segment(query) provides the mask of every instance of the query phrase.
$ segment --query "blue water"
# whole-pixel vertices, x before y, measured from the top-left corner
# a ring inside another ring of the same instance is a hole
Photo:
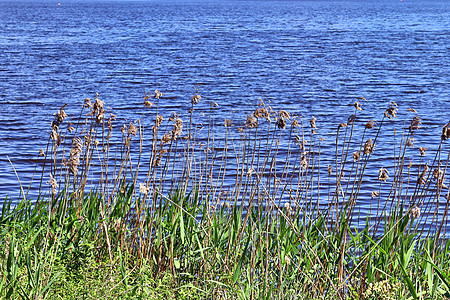
[[[386,163],[393,153],[393,125],[401,129],[407,107],[415,108],[424,124],[416,136],[416,154],[418,146],[428,147],[431,154],[439,145],[442,126],[450,120],[450,1],[403,0],[303,1],[115,1],[86,0],[82,1],[59,0],[60,6],[57,1],[20,1],[0,0],[0,197],[18,197],[19,179],[25,187],[30,182],[37,160],[38,150],[46,146],[54,113],[65,103],[69,104],[65,111],[72,116],[78,114],[84,98],[93,98],[97,92],[118,117],[118,124],[132,121],[141,116],[143,94],[158,89],[165,93],[161,109],[167,113],[174,111],[186,116],[197,83],[202,100],[197,109],[206,109],[210,100],[219,104],[215,117],[220,124],[226,116],[236,123],[243,122],[261,98],[276,109],[285,109],[304,118],[306,125],[313,114],[317,119],[319,137],[324,137],[323,151],[332,153],[337,124],[344,122],[353,111],[352,104],[360,97],[367,98],[362,103],[364,109],[356,123],[361,125],[370,119],[380,120],[390,101],[398,103],[401,117],[384,125],[373,160],[366,173],[376,178],[380,166],[389,167]],[[448,154],[448,144],[443,145],[443,154]],[[396,131],[398,141],[402,132]],[[324,166],[328,160],[324,154]]]

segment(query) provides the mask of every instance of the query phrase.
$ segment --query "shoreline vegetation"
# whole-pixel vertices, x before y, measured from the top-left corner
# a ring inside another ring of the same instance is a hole
[[[212,113],[219,105],[211,101],[209,109],[200,111],[196,106],[203,101],[197,89],[185,120],[181,114],[161,115],[159,102],[164,100],[164,94],[158,91],[144,95],[142,118],[119,127],[114,114],[108,112],[98,93],[94,100],[86,99],[79,114],[69,119],[63,107],[55,114],[47,147],[40,150],[36,174],[40,197],[29,200],[26,183],[21,183],[21,202],[4,199],[0,216],[0,299],[351,299],[450,299],[450,243],[446,232],[450,199],[446,176],[450,153],[442,150],[450,135],[450,123],[442,124],[439,146],[428,163],[423,158],[428,148],[414,146],[414,137],[423,123],[413,108],[400,109],[391,101],[378,120],[359,121],[365,98],[355,102],[347,122],[336,125],[333,157],[323,157],[320,139],[316,133],[316,117],[304,121],[284,110],[275,110],[261,100],[243,124],[238,125],[225,118],[219,130],[212,121]],[[382,147],[393,147],[392,164],[379,166],[376,188],[369,190],[364,182],[372,154]],[[378,138],[385,123],[395,118],[404,118],[393,146],[379,143]],[[201,124],[195,121],[200,112],[206,116],[209,123]],[[415,164],[407,159],[410,155],[416,156]],[[362,209],[362,200],[371,204]]]

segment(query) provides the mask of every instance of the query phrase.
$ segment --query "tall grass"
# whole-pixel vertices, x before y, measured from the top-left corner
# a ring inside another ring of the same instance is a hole
[[[108,112],[98,94],[93,101],[86,99],[79,114],[68,121],[64,105],[55,115],[47,148],[40,151],[39,198],[30,200],[25,190],[18,205],[5,198],[0,219],[0,297],[25,299],[66,298],[83,294],[91,297],[153,299],[162,298],[243,299],[439,299],[450,298],[450,265],[447,229],[449,194],[445,179],[450,153],[444,153],[442,145],[450,135],[450,124],[444,125],[437,150],[433,151],[430,161],[424,162],[427,148],[413,149],[414,136],[421,130],[421,121],[414,109],[405,110],[400,132],[393,135],[392,157],[383,161],[372,161],[373,154],[385,147],[379,139],[387,122],[399,116],[397,104],[391,102],[378,120],[361,121],[362,100],[357,101],[346,123],[335,124],[333,151],[323,151],[324,140],[319,136],[315,117],[305,120],[284,110],[275,110],[261,100],[243,124],[235,124],[229,119],[223,119],[219,129],[213,113],[218,106],[214,101],[206,111],[197,108],[202,99],[197,90],[191,100],[189,112],[162,116],[159,102],[165,96],[159,91],[144,96],[142,118],[120,126],[112,113]],[[375,182],[367,174],[367,169],[380,168]],[[420,163],[407,162],[414,150]],[[198,121],[200,115],[207,119],[206,126]]]

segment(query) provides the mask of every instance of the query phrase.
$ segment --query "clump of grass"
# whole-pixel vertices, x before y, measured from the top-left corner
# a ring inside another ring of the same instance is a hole
[[[213,113],[219,106],[212,101],[207,109],[199,108],[203,100],[197,88],[187,113],[180,112],[162,116],[159,102],[164,99],[164,94],[158,91],[144,95],[142,118],[119,125],[115,115],[108,112],[98,94],[93,101],[85,99],[80,114],[68,121],[64,106],[56,113],[46,151],[40,151],[42,169],[38,199],[30,200],[24,192],[23,199],[12,208],[12,200],[4,200],[0,222],[0,298],[69,298],[82,294],[92,297],[151,299],[167,298],[234,299],[439,299],[449,297],[450,283],[449,244],[446,232],[447,227],[449,195],[445,177],[450,155],[443,153],[443,144],[450,135],[449,124],[444,125],[439,146],[432,160],[424,162],[426,146],[414,151],[414,138],[421,129],[421,120],[414,109],[405,110],[400,137],[393,135],[393,156],[385,160],[373,159],[383,145],[380,138],[395,119],[403,115],[396,103],[390,102],[380,119],[365,120],[359,115],[364,106],[357,100],[347,122],[336,125],[333,151],[325,151],[320,120],[311,115],[305,127],[303,119],[285,110],[276,110],[261,100],[240,125],[224,117],[219,128]],[[367,169],[378,169],[378,175],[367,174]],[[415,156],[419,163],[406,163]],[[197,122],[203,114],[207,122]]]

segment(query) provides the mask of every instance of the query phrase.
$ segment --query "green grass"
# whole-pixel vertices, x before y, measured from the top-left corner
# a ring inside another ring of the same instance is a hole
[[[447,213],[449,197],[444,178],[448,161],[441,147],[447,138],[446,124],[434,161],[424,164],[421,157],[415,167],[405,163],[411,148],[408,141],[419,129],[420,121],[416,115],[410,123],[404,122],[399,145],[395,145],[392,165],[379,166],[390,170],[388,174],[380,169],[379,190],[365,191],[365,171],[378,147],[374,147],[385,123],[397,116],[397,106],[391,103],[376,128],[356,122],[361,105],[357,103],[351,119],[337,127],[333,167],[321,165],[321,141],[316,132],[315,118],[311,119],[310,128],[303,128],[299,119],[284,111],[275,112],[262,103],[236,133],[227,123],[221,138],[214,131],[214,123],[209,114],[206,135],[199,146],[200,134],[193,122],[196,106],[201,98],[195,93],[187,124],[176,115],[165,125],[158,116],[158,104],[153,107],[155,115],[149,141],[145,141],[146,116],[122,128],[122,142],[114,143],[110,141],[115,115],[106,119],[102,101],[97,97],[93,105],[88,99],[83,107],[90,110],[86,120],[76,119],[67,125],[74,131],[63,136],[65,114],[62,107],[53,124],[51,139],[41,163],[41,197],[34,201],[27,199],[25,190],[16,206],[5,199],[0,219],[0,299],[324,299],[450,299],[450,243],[446,237]],[[374,220],[361,212],[360,202],[368,192],[372,192],[372,205],[369,211],[379,216]],[[163,95],[156,91],[156,102]],[[425,221],[429,226],[426,230],[421,227]]]

